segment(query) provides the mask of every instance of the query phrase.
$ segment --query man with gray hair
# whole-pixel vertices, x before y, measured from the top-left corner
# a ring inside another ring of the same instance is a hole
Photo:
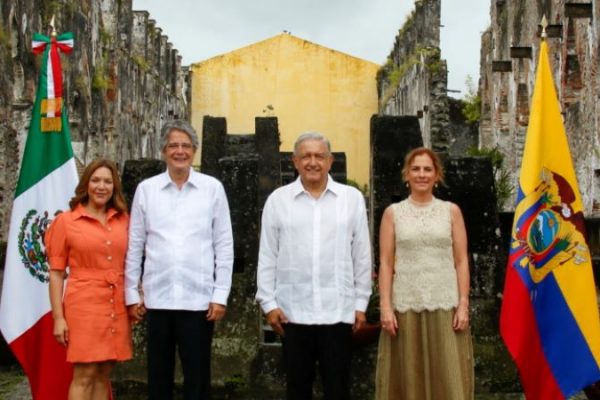
[[[217,179],[194,171],[191,166],[198,144],[196,132],[187,122],[176,120],[164,124],[160,143],[168,171],[143,181],[137,187],[132,206],[129,233],[129,245],[126,259],[125,292],[129,315],[135,321],[139,321],[146,315],[147,329],[148,399],[168,400],[173,398],[175,353],[177,347],[184,375],[184,400],[208,399],[210,395],[210,356],[214,322],[223,318],[230,290],[233,265],[233,240],[228,203],[223,186]],[[145,254],[145,260],[142,270],[142,258]],[[143,290],[139,291],[140,279]]]
[[[263,209],[257,279],[257,298],[273,330],[282,336],[285,363],[287,375],[287,400],[310,400],[316,368],[318,364],[326,400],[344,400],[349,398],[349,384],[351,341],[351,333],[365,323],[365,312],[371,292],[371,253],[365,204],[362,194],[355,188],[335,182],[328,173],[333,162],[329,141],[319,133],[311,132],[300,135],[294,146],[293,163],[299,174],[297,180],[274,191],[267,200]]]

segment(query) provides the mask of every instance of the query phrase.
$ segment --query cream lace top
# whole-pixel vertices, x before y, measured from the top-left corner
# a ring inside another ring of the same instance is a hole
[[[450,310],[458,305],[458,288],[452,248],[452,229],[450,203],[434,198],[431,202],[425,205],[418,205],[407,199],[393,205],[395,233],[395,260],[392,301],[395,309],[401,312],[410,310],[419,312],[425,310],[431,311],[438,309]]]

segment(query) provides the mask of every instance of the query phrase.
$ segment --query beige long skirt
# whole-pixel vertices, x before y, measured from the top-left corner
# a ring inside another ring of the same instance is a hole
[[[392,337],[382,329],[380,334],[376,376],[376,400],[474,400],[473,350],[470,329],[456,333],[452,327],[453,310],[437,310],[432,311],[396,313],[399,328],[396,336]]]

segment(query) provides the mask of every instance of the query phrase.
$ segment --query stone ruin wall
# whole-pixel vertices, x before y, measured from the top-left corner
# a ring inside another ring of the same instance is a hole
[[[447,151],[450,145],[448,136],[445,132],[449,123],[449,108],[447,94],[447,75],[446,62],[441,58],[440,43],[440,28],[441,0],[417,0],[413,11],[400,29],[391,52],[386,63],[379,72],[377,79],[379,102],[379,114],[391,116],[418,116],[425,146],[431,147],[438,151]]]
[[[132,11],[132,0],[16,0],[8,1],[0,0],[0,242],[6,240],[12,202],[34,101],[41,59],[30,52],[33,32],[48,33],[47,26],[53,14],[56,14],[56,26],[59,33],[70,31],[74,34],[75,44],[72,54],[61,56],[63,69],[65,105],[67,105],[74,151],[79,167],[98,157],[106,157],[117,161],[122,168],[126,159],[155,158],[160,157],[159,138],[162,121],[169,118],[187,118],[189,114],[187,98],[188,82],[187,68],[181,66],[181,57],[146,11]]]
[[[563,118],[584,204],[585,216],[600,214],[600,103],[597,98],[600,91],[600,78],[597,73],[600,59],[599,39],[600,35],[600,7],[589,0],[570,1],[560,0],[492,0],[490,5],[491,27],[482,35],[480,92],[482,103],[480,129],[480,146],[488,148],[498,147],[505,156],[505,165],[510,172],[513,187],[517,187],[521,159],[523,152],[540,45],[538,25],[545,13],[549,23],[547,40],[556,88],[563,114]],[[514,199],[505,203],[512,207]]]

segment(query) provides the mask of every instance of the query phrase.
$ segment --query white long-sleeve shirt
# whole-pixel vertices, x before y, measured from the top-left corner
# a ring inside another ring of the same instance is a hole
[[[257,277],[258,289],[256,298],[265,313],[277,308],[281,309],[291,323],[314,324],[355,323],[355,311],[365,311],[371,292],[371,252],[365,204],[362,194],[355,188],[337,183],[329,175],[326,189],[318,199],[313,198],[303,187],[299,178],[295,181],[274,191],[268,198],[263,211]]]
[[[179,190],[166,172],[145,180],[138,185],[131,209],[128,250],[126,260],[125,283],[127,305],[139,303],[138,285],[142,274],[141,264],[145,249],[145,258],[142,282],[145,306],[152,309],[206,310],[211,302],[226,305],[231,286],[233,263],[233,241],[228,202],[222,185],[217,179],[191,170],[188,180]]]

